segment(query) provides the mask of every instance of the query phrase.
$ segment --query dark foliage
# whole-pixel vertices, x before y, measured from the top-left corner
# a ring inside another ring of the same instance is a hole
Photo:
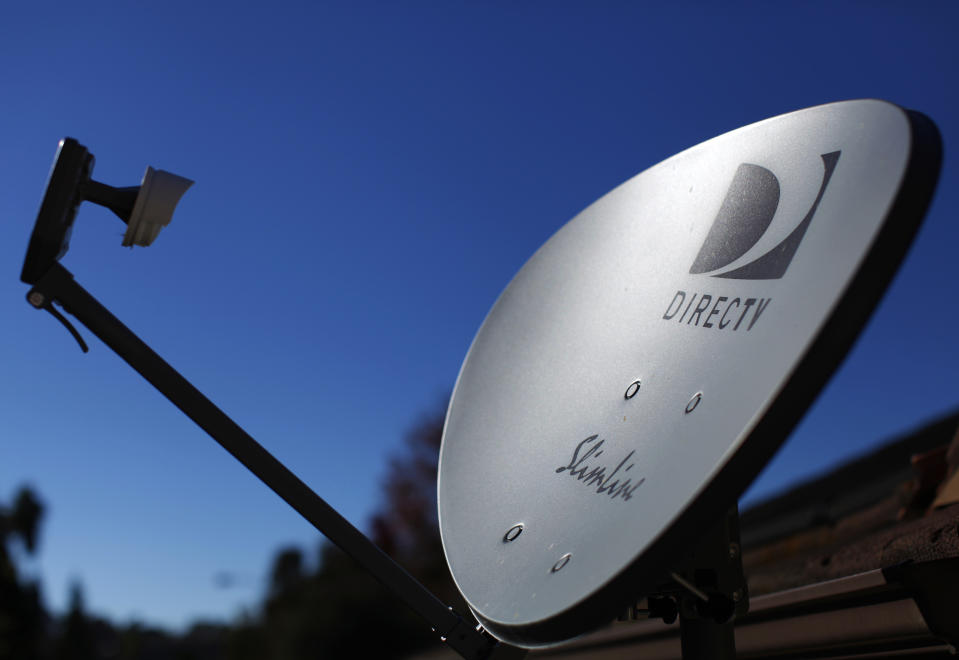
[[[36,552],[44,506],[28,488],[19,490],[10,509],[0,507],[0,660],[161,660],[295,660],[299,658],[399,657],[441,642],[426,623],[346,555],[328,543],[321,544],[315,563],[306,560],[300,548],[283,548],[274,559],[266,595],[256,615],[242,617],[229,626],[197,622],[186,634],[175,635],[135,623],[121,627],[86,613],[82,589],[78,582],[71,587],[69,611],[59,618],[49,616],[43,608],[38,585],[19,574],[16,557]],[[372,539],[440,598],[462,613],[468,613],[447,573],[438,530],[436,499],[437,462],[444,416],[439,412],[421,419],[405,437],[402,452],[391,458],[384,483],[384,501],[371,519]]]
[[[41,603],[38,584],[20,575],[16,560],[20,548],[30,555],[36,550],[43,506],[29,488],[21,488],[14,498],[14,505],[10,508],[0,507],[0,660],[41,658],[44,652],[46,616]]]
[[[302,553],[292,548],[281,551],[274,561],[270,591],[264,607],[258,636],[251,628],[249,634],[256,637],[262,657],[275,658],[370,656],[377,657],[396,657],[440,642],[427,623],[378,583],[351,559],[328,543],[320,549],[319,568],[315,573],[305,573]],[[439,412],[421,420],[405,437],[402,453],[391,458],[384,485],[384,503],[371,520],[372,539],[429,589],[462,613],[468,611],[461,602],[445,568],[437,521],[436,490],[437,461],[443,426],[443,414]]]

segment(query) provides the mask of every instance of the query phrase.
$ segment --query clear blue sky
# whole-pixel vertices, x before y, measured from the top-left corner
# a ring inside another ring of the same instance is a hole
[[[959,404],[956,282],[959,105],[957,3],[779,3],[695,4],[499,2],[495,3],[16,3],[6,8],[0,28],[0,276],[0,502],[24,482],[35,486],[49,507],[35,570],[49,606],[63,608],[70,579],[82,580],[90,609],[112,617],[179,626],[195,617],[224,618],[257,601],[272,554],[282,543],[316,547],[317,533],[87,332],[92,351],[85,356],[58,323],[28,307],[17,275],[57,141],[69,134],[97,155],[96,179],[115,185],[135,185],[148,164],[195,179],[170,226],[150,249],[121,249],[122,224],[104,209],[83,207],[65,263],[81,283],[356,525],[363,526],[381,498],[379,482],[405,428],[446,397],[473,335],[498,293],[533,251],[569,218],[617,184],[684,148],[768,116],[835,100],[877,96],[932,116],[944,135],[946,159],[936,199],[904,267],[855,350],[750,495],[767,494]],[[240,585],[222,590],[212,579],[221,570],[238,576]]]

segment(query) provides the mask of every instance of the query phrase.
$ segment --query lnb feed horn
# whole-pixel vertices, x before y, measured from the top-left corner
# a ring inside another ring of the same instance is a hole
[[[72,138],[64,138],[60,142],[30,240],[20,280],[33,285],[52,265],[66,254],[76,213],[81,202],[89,201],[108,208],[128,225],[121,245],[127,246],[148,246],[169,222],[179,201],[193,181],[169,172],[148,167],[139,186],[115,187],[91,179],[95,159],[88,149]]]

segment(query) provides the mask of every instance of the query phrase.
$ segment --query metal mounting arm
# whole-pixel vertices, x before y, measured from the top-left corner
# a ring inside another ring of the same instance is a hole
[[[223,447],[331,541],[365,567],[383,584],[425,618],[447,644],[468,660],[523,657],[525,652],[501,643],[481,629],[476,629],[436,597],[321,498],[149,347],[76,282],[71,273],[54,260],[46,274],[39,278],[28,294],[28,299],[35,307],[52,309],[51,302],[57,302],[99,338]]]

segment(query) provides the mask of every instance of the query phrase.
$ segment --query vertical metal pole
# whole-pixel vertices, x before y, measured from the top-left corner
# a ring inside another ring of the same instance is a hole
[[[673,573],[673,579],[683,587],[684,595],[679,604],[682,660],[732,660],[736,658],[734,621],[737,616],[743,616],[748,609],[748,597],[745,578],[743,574],[739,533],[738,506],[734,504],[718,522],[702,536],[690,557],[683,576]],[[696,584],[699,573],[703,573],[702,584]]]
[[[732,622],[720,624],[708,619],[696,617],[687,617],[680,613],[680,630],[682,653],[683,660],[734,660],[736,656],[734,633],[734,626]]]

